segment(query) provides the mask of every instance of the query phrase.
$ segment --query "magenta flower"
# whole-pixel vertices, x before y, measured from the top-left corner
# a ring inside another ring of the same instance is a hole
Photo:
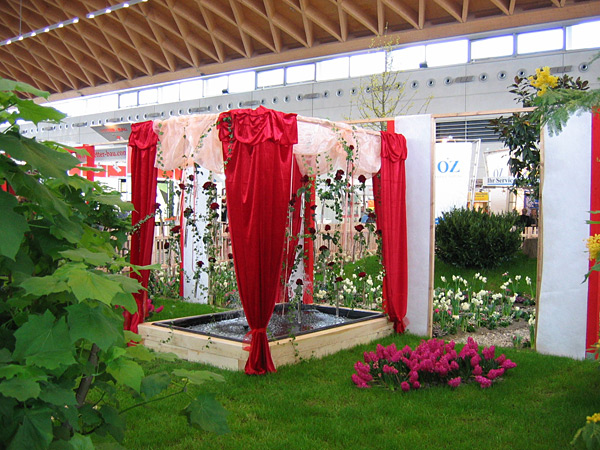
[[[487,388],[491,386],[492,384],[492,380],[482,376],[476,376],[475,379],[475,381],[479,383],[482,389],[483,388]]]
[[[475,366],[472,373],[476,376],[482,375],[482,370],[481,366],[477,365],[478,366]]]
[[[410,390],[410,384],[407,382],[405,381],[401,383],[401,387],[402,391],[406,392]]]
[[[491,380],[493,380],[500,376],[502,376],[504,373],[504,369],[502,368],[498,369],[492,369],[488,372],[487,377]]]
[[[489,360],[494,359],[495,350],[495,346],[491,346],[487,348],[484,348],[482,351],[483,356],[484,354],[485,359]]]
[[[413,389],[420,389],[421,385],[419,381],[415,381],[411,383],[413,384],[412,385]]]
[[[470,363],[473,368],[477,366],[478,366],[481,361],[481,357],[477,354],[476,354],[471,358]]]
[[[383,367],[383,372],[387,374],[393,375],[398,373],[398,371],[395,367],[385,364]]]
[[[451,379],[448,381],[448,385],[454,388],[458,387],[461,383],[461,377],[458,377]]]
[[[352,380],[357,387],[362,388],[370,388],[370,386],[361,378],[356,374],[353,374],[351,377]]]
[[[506,370],[514,368],[518,365],[509,359],[507,359],[502,363],[501,367]]]

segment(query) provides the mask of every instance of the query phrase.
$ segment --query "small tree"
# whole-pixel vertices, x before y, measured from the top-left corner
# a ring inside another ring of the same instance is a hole
[[[127,346],[131,341],[139,341],[139,336],[123,330],[122,307],[132,312],[138,308],[131,294],[142,287],[121,271],[135,269],[116,251],[126,241],[130,225],[119,217],[133,206],[120,200],[119,194],[78,176],[69,176],[68,171],[80,162],[58,144],[41,142],[20,135],[19,120],[59,122],[65,115],[18,97],[15,91],[46,97],[45,93],[26,84],[0,79],[0,122],[7,127],[0,134],[0,189],[0,228],[3,234],[0,244],[0,446],[11,450],[34,449],[94,449],[92,437],[102,435],[120,442],[124,436],[125,424],[122,413],[139,405],[158,400],[168,387],[175,384],[180,390],[170,392],[185,394],[187,384],[222,379],[214,373],[178,370],[146,376],[136,360],[152,360],[156,356],[142,346]],[[190,399],[186,412],[192,425],[218,432],[226,432],[225,411],[209,394]],[[132,405],[121,406],[116,389],[129,391],[134,400]]]

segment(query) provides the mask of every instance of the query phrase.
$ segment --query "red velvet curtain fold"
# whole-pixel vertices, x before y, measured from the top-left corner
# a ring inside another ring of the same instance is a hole
[[[221,114],[219,118],[219,137],[223,144],[229,223],[237,282],[241,300],[250,328],[250,353],[245,368],[246,374],[263,374],[276,371],[270,353],[266,331],[279,292],[279,286],[284,250],[292,165],[292,147],[297,141],[296,114],[286,114],[260,107],[256,110],[234,110]]]
[[[407,155],[406,141],[403,135],[387,132],[381,132],[381,169],[378,175],[373,177],[373,183],[378,230],[382,232],[383,248],[383,265],[385,269],[385,276],[383,282],[383,289],[384,309],[394,324],[395,332],[402,333],[405,329],[405,318],[407,310],[408,279],[407,260],[406,196],[405,162]]]
[[[130,256],[130,263],[137,265],[147,265],[151,264],[153,242],[154,236],[154,216],[156,201],[157,170],[154,166],[156,155],[158,137],[153,130],[152,121],[132,124],[129,140],[132,178],[132,202],[135,209],[132,213],[132,222],[134,226],[151,214],[152,216],[140,226],[138,231],[132,234]],[[133,294],[139,309],[135,314],[124,311],[125,323],[124,328],[137,333],[139,323],[143,322],[152,308],[151,302],[145,289]],[[149,270],[142,270],[139,275],[132,272],[131,277],[136,279],[147,289],[149,278]]]

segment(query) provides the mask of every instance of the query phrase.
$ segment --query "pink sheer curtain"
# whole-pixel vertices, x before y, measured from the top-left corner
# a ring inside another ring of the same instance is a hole
[[[219,118],[219,137],[223,144],[223,153],[226,163],[225,168],[229,224],[236,275],[241,300],[250,328],[250,353],[245,368],[246,374],[263,374],[276,371],[271,356],[266,331],[278,296],[285,241],[285,233],[288,216],[292,163],[292,147],[297,141],[296,114],[286,114],[260,107],[256,110],[234,110],[221,114]]]
[[[394,324],[395,332],[402,333],[406,328],[405,318],[407,310],[408,279],[407,260],[406,196],[405,162],[407,154],[406,140],[403,135],[387,132],[381,132],[381,169],[378,175],[373,177],[373,183],[378,230],[382,233],[383,247],[383,265],[385,269],[385,276],[383,282],[383,289],[384,309]]]
[[[154,234],[154,214],[156,207],[157,170],[154,166],[157,147],[157,136],[153,130],[153,125],[151,121],[133,124],[129,140],[132,178],[132,202],[135,209],[132,214],[132,223],[134,227],[148,216],[153,215],[142,224],[136,232],[132,234],[130,256],[130,263],[137,265],[147,265],[151,263]],[[132,314],[127,311],[124,312],[125,321],[124,328],[137,333],[139,323],[144,321],[153,307],[146,290],[142,290],[133,295],[138,306],[138,311]],[[131,277],[137,279],[144,288],[148,288],[149,270],[142,270],[139,275],[132,272]]]

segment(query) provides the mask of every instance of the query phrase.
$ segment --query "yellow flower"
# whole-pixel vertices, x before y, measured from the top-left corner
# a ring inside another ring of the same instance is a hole
[[[586,421],[587,419],[587,423],[595,423],[600,422],[600,413],[596,413],[591,416],[587,416]]]
[[[592,236],[590,236],[587,240],[586,245],[588,249],[589,253],[589,257],[590,261],[596,260],[600,251],[600,234],[596,234]]]
[[[539,68],[536,69],[536,75],[528,77],[528,79],[531,83],[532,86],[536,87],[538,91],[537,95],[540,96],[544,95],[549,87],[552,88],[556,87],[558,83],[558,77],[554,76],[550,74],[550,68],[547,66],[541,69]]]

